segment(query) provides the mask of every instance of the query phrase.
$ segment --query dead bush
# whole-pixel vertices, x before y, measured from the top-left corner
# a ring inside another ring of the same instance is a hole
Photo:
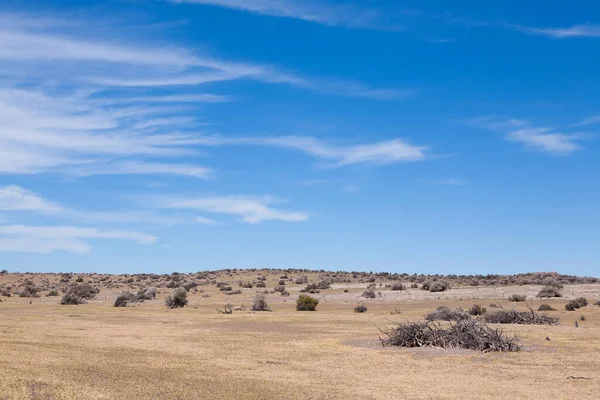
[[[395,346],[412,348],[421,347],[461,348],[486,352],[493,351],[502,352],[517,351],[521,349],[518,337],[505,334],[502,330],[491,328],[480,321],[471,319],[464,319],[445,328],[441,324],[433,322],[406,322],[382,331],[384,338],[380,338],[383,346]]]
[[[451,309],[444,306],[440,306],[434,312],[428,313],[425,317],[426,320],[431,321],[460,321],[466,319],[471,319],[470,315],[461,308]]]
[[[183,287],[179,287],[175,289],[166,297],[165,302],[168,308],[172,309],[185,307],[188,303],[187,296],[187,292]]]
[[[486,313],[484,316],[485,321],[489,323],[508,324],[540,325],[559,325],[559,320],[560,319],[543,314],[537,314],[531,308],[529,311],[505,310],[500,310]]]

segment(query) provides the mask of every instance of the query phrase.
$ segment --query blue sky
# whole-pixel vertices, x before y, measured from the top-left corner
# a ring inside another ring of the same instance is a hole
[[[548,271],[597,276],[600,263],[600,164],[598,136],[600,129],[600,5],[592,1],[424,1],[196,0],[28,1],[4,0],[0,6],[0,267],[22,271],[166,272],[226,268],[312,268],[423,273],[504,273]]]

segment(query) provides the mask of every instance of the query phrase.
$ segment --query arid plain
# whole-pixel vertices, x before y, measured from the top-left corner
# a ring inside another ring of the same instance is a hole
[[[67,283],[60,274],[1,274],[0,285],[15,291],[0,302],[0,399],[383,399],[597,399],[600,395],[600,307],[592,304],[600,299],[600,283],[564,285],[562,299],[540,299],[535,297],[542,285],[469,286],[452,284],[451,290],[433,294],[417,287],[393,292],[389,287],[390,281],[380,276],[351,276],[331,282],[331,288],[311,295],[321,300],[315,312],[298,312],[294,304],[305,284],[294,283],[300,274],[312,282],[322,279],[322,273],[271,271],[223,271],[217,273],[179,276],[182,282],[196,281],[200,284],[189,291],[187,307],[169,310],[164,299],[172,290],[161,277],[153,281],[137,276],[73,275]],[[441,306],[470,308],[475,303],[485,306],[498,302],[502,307],[524,309],[546,303],[558,309],[547,314],[560,318],[560,326],[497,325],[521,338],[523,352],[496,353],[428,348],[408,349],[382,347],[379,340],[380,329],[398,322],[423,319],[424,314]],[[95,298],[82,305],[59,305],[60,297],[41,292],[35,297],[21,297],[15,292],[26,283],[47,289],[75,282],[77,278],[101,289]],[[124,290],[134,291],[151,284],[159,288],[156,299],[114,308],[115,297]],[[277,292],[265,295],[273,312],[254,312],[250,309],[257,290],[272,292],[284,275],[287,297]],[[564,310],[566,301],[583,295],[590,304],[573,312]],[[240,282],[256,282],[256,277],[264,277],[266,289],[240,287]],[[377,298],[367,299],[362,296],[368,284],[376,283]],[[225,282],[241,294],[227,295],[214,282]],[[507,299],[512,294],[526,294],[528,301],[514,304]],[[243,309],[228,315],[216,312],[227,304]],[[366,314],[352,311],[360,302],[368,307]]]

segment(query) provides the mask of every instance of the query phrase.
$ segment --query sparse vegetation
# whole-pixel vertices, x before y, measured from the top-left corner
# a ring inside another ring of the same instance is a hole
[[[307,295],[300,295],[296,303],[296,310],[299,311],[316,311],[317,305],[319,304],[319,300]]]

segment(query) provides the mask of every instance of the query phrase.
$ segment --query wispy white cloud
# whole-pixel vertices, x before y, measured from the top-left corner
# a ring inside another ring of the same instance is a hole
[[[600,26],[585,24],[583,25],[577,25],[565,28],[546,28],[524,27],[518,27],[518,29],[526,33],[545,36],[558,39],[580,37],[600,37]]]
[[[571,134],[567,134],[560,132],[555,128],[545,127],[532,127],[527,121],[514,119],[505,120],[501,120],[491,117],[481,117],[463,121],[465,124],[505,133],[506,140],[523,144],[530,148],[555,155],[560,155],[565,156],[570,155],[582,148],[580,141],[586,139],[588,135],[577,133]]]
[[[322,0],[201,0],[169,0],[174,3],[186,3],[216,6],[252,13],[278,17],[282,17],[308,21],[331,26],[337,26],[353,28],[361,28],[395,30],[400,28],[391,24],[385,16],[390,14],[385,14],[375,9],[364,8],[351,4],[343,4]]]
[[[265,221],[272,220],[291,222],[296,222],[305,221],[310,217],[304,212],[287,211],[274,208],[271,205],[276,202],[273,198],[267,197],[235,196],[215,196],[213,197],[181,198],[165,199],[159,202],[159,207],[165,208],[195,210],[199,212],[233,215],[240,216],[244,222],[253,224]]]
[[[283,136],[285,137],[274,137],[246,139],[242,141],[246,143],[294,149],[331,162],[330,166],[339,167],[354,164],[384,165],[399,162],[413,162],[425,160],[427,156],[428,147],[412,145],[403,140],[398,139],[367,144],[350,146],[335,146],[311,137]]]
[[[0,187],[0,211],[30,211],[44,213],[60,213],[65,212],[65,209],[58,205],[51,202],[27,190],[15,185],[10,185],[8,186]]]
[[[0,226],[0,251],[29,252],[47,253],[58,250],[64,250],[70,252],[84,254],[90,252],[91,246],[83,240],[88,239],[110,239],[129,240],[134,241],[140,244],[153,244],[157,239],[153,236],[137,232],[125,231],[104,230],[96,228],[86,228],[71,226],[43,226],[11,225],[9,226]]]
[[[220,223],[220,222],[213,219],[208,218],[200,216],[195,218],[196,222],[203,225],[219,225]]]
[[[580,122],[575,124],[574,126],[585,126],[589,125],[598,124],[600,123],[600,116],[595,116],[588,118]]]

